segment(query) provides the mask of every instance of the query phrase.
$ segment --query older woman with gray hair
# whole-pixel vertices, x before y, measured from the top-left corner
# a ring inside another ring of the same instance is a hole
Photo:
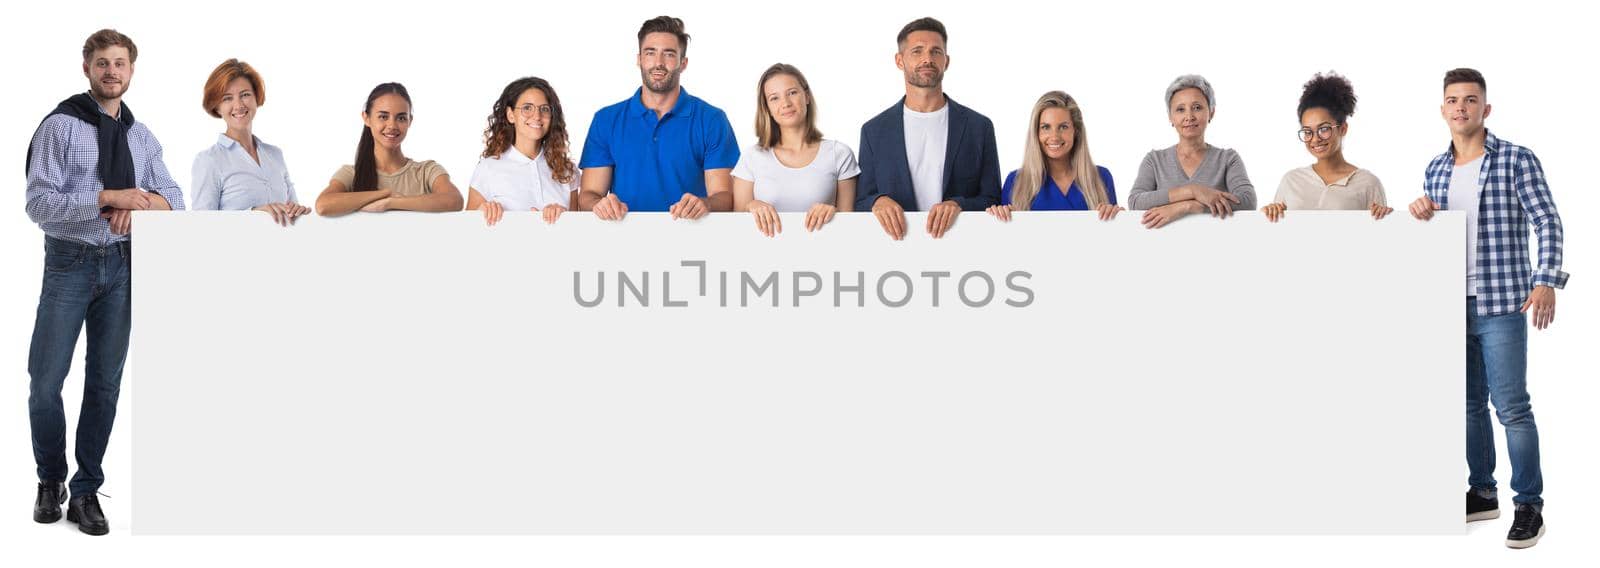
[[[1130,208],[1145,211],[1141,222],[1148,228],[1158,228],[1191,213],[1207,213],[1225,218],[1235,209],[1254,209],[1256,200],[1253,186],[1237,153],[1230,149],[1214,147],[1205,142],[1205,131],[1215,114],[1215,97],[1211,84],[1199,75],[1182,75],[1165,90],[1169,119],[1179,138],[1177,145],[1147,153],[1131,188],[1128,201]]]

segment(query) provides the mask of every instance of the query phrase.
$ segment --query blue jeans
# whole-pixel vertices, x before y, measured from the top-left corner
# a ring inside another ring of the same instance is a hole
[[[45,267],[41,293],[29,355],[29,414],[38,479],[48,482],[66,481],[67,468],[65,440],[66,424],[61,392],[70,367],[80,329],[87,329],[84,390],[74,446],[78,468],[69,485],[72,496],[94,493],[105,480],[101,465],[115,416],[123,367],[128,352],[131,318],[130,242],[100,247],[47,236],[45,242]]]
[[[1495,488],[1494,472],[1496,461],[1493,430],[1489,419],[1488,404],[1492,402],[1504,431],[1513,472],[1510,485],[1517,494],[1514,498],[1515,503],[1542,504],[1542,476],[1540,468],[1538,434],[1526,385],[1527,327],[1525,313],[1517,312],[1483,317],[1475,316],[1475,300],[1469,297],[1467,303],[1466,448],[1470,486],[1488,489]]]

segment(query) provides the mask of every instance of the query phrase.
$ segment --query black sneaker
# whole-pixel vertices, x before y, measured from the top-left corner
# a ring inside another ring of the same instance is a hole
[[[1470,487],[1466,495],[1466,522],[1471,522],[1495,519],[1500,516],[1497,497],[1484,497],[1480,495],[1478,490]]]
[[[62,515],[61,506],[67,499],[68,493],[64,484],[60,482],[40,482],[38,485],[35,505],[33,511],[34,522],[46,524],[58,521]]]
[[[1534,546],[1545,532],[1541,508],[1530,504],[1523,503],[1516,505],[1513,524],[1507,536],[1506,545],[1511,548],[1518,549],[1528,548]]]

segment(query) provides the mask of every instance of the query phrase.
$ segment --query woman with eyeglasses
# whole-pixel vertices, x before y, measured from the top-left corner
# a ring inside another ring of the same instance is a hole
[[[1272,223],[1280,220],[1287,209],[1330,210],[1369,210],[1374,219],[1381,219],[1393,211],[1387,204],[1383,186],[1375,175],[1348,162],[1344,157],[1342,142],[1348,131],[1348,118],[1354,113],[1357,99],[1350,82],[1341,75],[1331,74],[1316,74],[1304,87],[1298,107],[1300,126],[1297,136],[1317,162],[1312,165],[1291,170],[1283,176],[1273,202],[1263,207],[1262,211]]]
[[[579,186],[580,173],[569,154],[569,140],[562,109],[557,94],[548,82],[538,77],[524,77],[508,84],[494,104],[484,133],[485,149],[470,181],[466,209],[481,210],[488,225],[499,223],[505,210],[539,212],[546,223],[553,223],[568,209]]]
[[[1146,228],[1158,228],[1185,216],[1196,213],[1209,213],[1218,217],[1227,217],[1236,209],[1250,210],[1256,207],[1255,192],[1239,154],[1231,149],[1214,147],[1206,142],[1205,133],[1216,113],[1214,92],[1209,82],[1199,75],[1183,75],[1174,80],[1166,90],[1166,104],[1170,122],[1179,138],[1177,145],[1147,153],[1129,193],[1128,200],[1131,209],[1144,210],[1141,221]]]

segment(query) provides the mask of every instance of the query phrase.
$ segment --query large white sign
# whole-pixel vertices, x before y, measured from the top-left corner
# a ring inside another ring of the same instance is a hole
[[[716,214],[695,222],[637,213],[616,224],[573,212],[551,226],[522,213],[486,228],[477,214],[357,214],[277,228],[261,213],[139,213],[135,264],[135,531],[148,533],[1460,533],[1463,308],[1461,301],[1463,220],[1450,213],[1425,224],[1397,215],[1377,223],[1361,213],[1296,212],[1276,226],[1250,212],[1225,220],[1194,218],[1146,231],[1132,211],[1109,223],[1081,214],[1021,213],[1009,224],[967,212],[941,241],[927,237],[916,213],[905,241],[890,241],[868,214],[844,214],[816,234],[789,215],[778,238],[760,236],[747,214]],[[1366,506],[1340,501],[1358,490],[1384,497]],[[225,516],[207,495],[229,502]]]

